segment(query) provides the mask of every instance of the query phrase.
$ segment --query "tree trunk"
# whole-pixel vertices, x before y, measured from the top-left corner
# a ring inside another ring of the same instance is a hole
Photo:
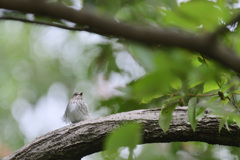
[[[55,130],[35,139],[34,141],[6,157],[2,160],[13,160],[18,159],[33,160],[49,160],[47,159],[56,160],[68,160],[79,159],[87,155],[97,152],[102,151],[103,149],[104,138],[114,129],[120,126],[121,124],[134,121],[134,122],[141,123],[143,127],[143,144],[148,143],[177,142],[176,141],[182,142],[189,141],[197,141],[206,142],[210,144],[216,144],[232,146],[239,146],[240,138],[240,130],[237,125],[229,125],[230,132],[223,128],[221,132],[218,132],[219,120],[216,116],[206,114],[198,123],[195,134],[193,131],[188,120],[187,113],[187,107],[177,107],[174,112],[172,121],[169,130],[164,134],[158,124],[158,120],[160,109],[133,110],[133,111],[120,113],[95,119],[84,121]]]

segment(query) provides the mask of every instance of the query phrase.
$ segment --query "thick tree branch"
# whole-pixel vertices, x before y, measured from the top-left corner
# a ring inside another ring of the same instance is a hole
[[[96,119],[81,122],[64,127],[51,132],[40,137],[7,157],[3,158],[3,160],[13,160],[17,159],[32,160],[38,160],[42,159],[47,160],[49,159],[54,160],[68,160],[79,159],[84,156],[103,150],[102,145],[103,147],[104,138],[114,129],[120,126],[121,124],[134,121],[134,122],[141,123],[143,127],[143,143],[155,143],[183,141],[197,141],[206,142],[210,144],[216,144],[234,146],[240,146],[239,142],[240,140],[240,129],[235,125],[230,125],[229,128],[231,132],[229,132],[225,129],[222,129],[221,133],[218,132],[219,120],[214,116],[206,114],[198,123],[195,133],[193,131],[187,117],[187,107],[177,107],[174,112],[172,121],[169,130],[165,135],[159,127],[158,120],[160,109],[155,109],[137,110],[129,112],[120,113]]]
[[[0,0],[0,8],[12,10],[16,10],[28,13],[32,13],[46,16],[54,18],[62,19],[81,25],[85,25],[91,28],[91,32],[105,35],[109,35],[126,38],[132,40],[144,43],[151,44],[160,44],[175,47],[179,47],[195,51],[204,54],[209,57],[214,59],[226,66],[240,73],[240,59],[233,51],[222,44],[212,39],[212,35],[207,35],[195,34],[176,30],[151,27],[143,26],[137,25],[139,26],[118,22],[115,19],[97,16],[98,15],[82,10],[78,11],[60,4],[56,3],[46,3],[40,0],[36,1],[37,0]]]

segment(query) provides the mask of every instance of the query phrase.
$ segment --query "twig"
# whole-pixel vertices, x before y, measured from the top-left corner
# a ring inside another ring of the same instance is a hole
[[[203,61],[208,68],[210,67],[208,65],[206,59],[201,53],[201,56],[203,60]]]
[[[192,97],[208,97],[216,95],[219,95],[217,94],[204,95],[196,95],[190,94],[185,96]]]
[[[226,97],[239,112],[240,110],[239,108],[232,99],[228,96]]]
[[[97,30],[91,29],[91,28],[87,26],[83,27],[70,27],[54,23],[50,23],[36,20],[30,20],[22,18],[10,17],[0,17],[0,20],[6,20],[19,21],[27,23],[39,24],[42,25],[55,27],[68,30],[76,31],[80,31],[95,32],[96,34]]]

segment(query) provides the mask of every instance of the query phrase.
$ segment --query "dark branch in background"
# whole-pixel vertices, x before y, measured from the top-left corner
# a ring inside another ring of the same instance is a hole
[[[38,24],[48,26],[55,27],[68,30],[75,31],[83,31],[96,33],[101,34],[101,33],[94,29],[89,28],[88,26],[82,27],[70,27],[59,24],[53,23],[44,22],[36,20],[30,20],[22,18],[10,17],[0,17],[0,20],[5,20],[20,21],[26,23]]]
[[[45,22],[34,20],[30,20],[22,18],[10,17],[0,17],[0,20],[6,20],[19,21],[27,23],[30,23],[43,25],[55,27],[69,30],[78,31],[85,31],[88,29],[86,28],[82,28],[68,27],[63,25],[52,23]]]
[[[75,23],[82,26],[87,26],[91,28],[91,32],[99,34],[120,37],[148,44],[161,44],[166,46],[177,47],[183,48],[198,52],[217,61],[239,73],[240,73],[240,59],[235,52],[223,44],[219,42],[212,39],[210,34],[197,34],[181,31],[170,29],[168,29],[137,25],[133,25],[125,23],[118,22],[112,18],[101,17],[95,14],[82,10],[78,11],[60,4],[56,3],[46,3],[42,1],[26,0],[10,0],[0,0],[0,8],[12,10],[16,10],[27,13],[31,13],[46,16],[53,18],[62,19]]]
[[[155,109],[137,110],[129,112],[120,113],[96,119],[81,122],[64,127],[48,133],[40,137],[39,137],[29,144],[21,148],[7,157],[3,158],[3,160],[14,160],[18,159],[31,160],[71,160],[79,160],[80,158],[90,154],[98,152],[103,150],[102,145],[103,147],[104,138],[114,129],[118,127],[123,123],[132,122],[136,122],[142,124],[143,141],[142,144],[148,143],[171,142],[197,141],[206,142],[210,144],[218,144],[222,145],[235,146],[239,147],[240,135],[240,129],[235,125],[229,125],[230,132],[224,127],[219,134],[218,128],[219,124],[219,119],[215,116],[209,115],[207,114],[199,121],[195,133],[192,129],[188,120],[187,111],[189,107],[177,107],[173,113],[173,118],[169,130],[165,134],[159,126],[158,120],[160,109]]]

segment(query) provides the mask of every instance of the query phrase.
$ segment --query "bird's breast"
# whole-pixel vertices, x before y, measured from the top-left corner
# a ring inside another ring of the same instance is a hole
[[[82,102],[74,102],[70,104],[69,103],[69,108],[70,112],[73,112],[80,109],[82,105]]]

